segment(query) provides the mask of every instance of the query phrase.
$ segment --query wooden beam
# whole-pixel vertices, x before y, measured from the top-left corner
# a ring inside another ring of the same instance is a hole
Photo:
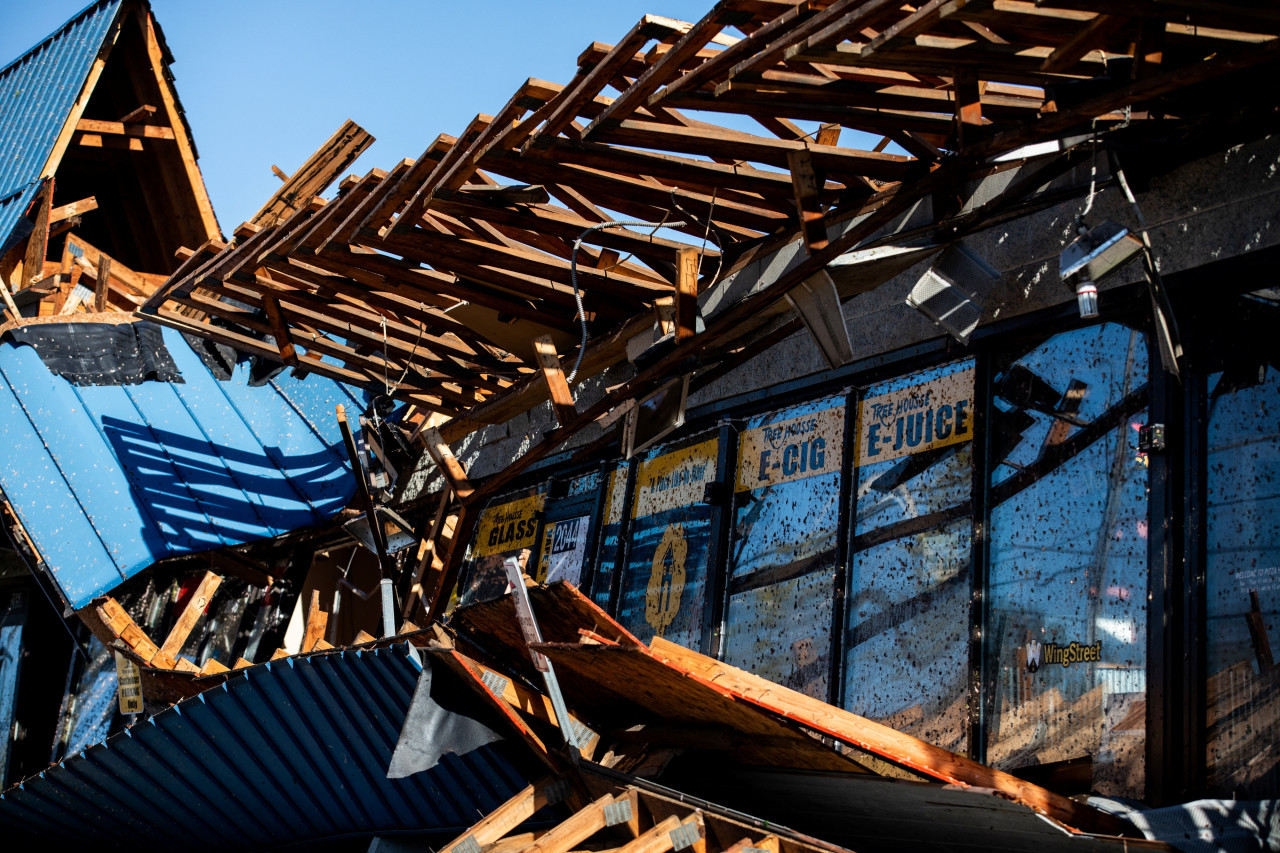
[[[674,848],[672,834],[682,823],[681,819],[675,815],[671,815],[656,824],[651,828],[615,851],[615,853],[666,853]]]
[[[50,177],[54,175],[67,149],[76,133],[76,127],[99,80],[107,58],[114,46],[120,34],[123,15],[118,17],[107,34],[87,74],[83,85],[41,170],[41,177]]]
[[[651,653],[656,657],[730,692],[735,696],[812,729],[928,776],[949,783],[990,789],[1078,830],[1115,834],[1129,827],[1127,823],[1088,806],[870,720],[684,648],[656,636],[650,643]]]
[[[428,452],[456,495],[462,499],[469,497],[475,490],[468,478],[465,470],[439,432],[435,427],[429,427],[423,430],[422,437]]]
[[[283,316],[278,299],[273,294],[263,293],[262,298],[262,304],[273,334],[282,361],[289,366],[295,367],[299,365],[297,353],[291,332]]]
[[[304,636],[301,646],[301,653],[308,653],[314,650],[317,643],[322,640],[327,629],[329,614],[320,608],[319,597],[321,592],[317,589],[313,589],[310,603]]]
[[[157,112],[157,107],[153,105],[148,105],[144,104],[125,114],[119,121],[123,124],[128,124],[140,122],[141,120],[149,118]]]
[[[1047,73],[1058,73],[1066,71],[1088,53],[1103,43],[1113,33],[1128,22],[1128,18],[1119,15],[1099,14],[1084,26],[1075,28],[1073,34],[1064,42],[1056,47],[1053,51],[1042,63],[1041,70]]]
[[[43,269],[47,251],[49,226],[52,208],[52,200],[54,189],[54,179],[50,178],[45,183],[35,201],[37,207],[34,228],[29,237],[24,255],[22,279],[21,283],[24,288],[44,277]]]
[[[538,811],[559,800],[554,794],[560,789],[554,778],[546,777],[530,785],[513,796],[459,836],[440,849],[439,853],[469,853],[476,847],[483,848],[500,840]]]
[[[104,136],[100,134],[78,132],[75,138],[75,143],[80,146],[92,148],[104,148],[140,152],[145,149],[141,138],[127,137]]]
[[[175,139],[186,176],[194,196],[201,223],[207,239],[220,238],[221,234],[201,173],[197,164],[195,152],[186,132],[183,118],[179,111],[176,98],[166,74],[166,65],[156,32],[154,20],[150,11],[144,7],[139,13],[139,19],[152,72],[161,97],[161,105],[167,125],[175,130]]]
[[[542,836],[532,845],[524,853],[567,853],[606,826],[604,808],[614,802],[614,795],[606,794],[578,811]]]
[[[80,215],[98,208],[98,203],[95,196],[91,196],[65,205],[52,208],[49,220],[50,224],[56,223]]]
[[[700,254],[697,249],[685,248],[678,251],[676,264],[677,280],[675,299],[675,338],[677,342],[682,342],[696,335],[696,321],[698,310],[698,275]]]
[[[307,205],[313,197],[320,193],[374,141],[374,137],[354,122],[349,119],[294,172],[251,219],[252,223],[269,225],[281,220]]]
[[[111,258],[105,254],[101,254],[97,265],[94,299],[94,311],[103,312],[107,310],[111,262]]]
[[[75,130],[90,134],[100,134],[144,138],[174,140],[176,137],[173,128],[163,126],[139,124],[131,124],[82,118],[77,123]]]
[[[977,140],[983,122],[982,112],[981,87],[976,70],[969,68],[957,69],[953,81],[954,90],[958,148]]]
[[[814,170],[812,159],[807,150],[798,150],[788,153],[788,164],[791,174],[797,214],[805,244],[810,254],[826,247],[828,241],[823,212],[818,197],[821,184]]]
[[[220,576],[210,571],[206,571],[204,576],[192,593],[170,632],[159,649],[158,656],[162,658],[176,658],[196,624],[205,611],[222,580]]]
[[[551,404],[558,424],[568,424],[577,414],[574,400],[560,363],[553,339],[548,334],[533,339],[533,346],[542,376],[548,387]]]

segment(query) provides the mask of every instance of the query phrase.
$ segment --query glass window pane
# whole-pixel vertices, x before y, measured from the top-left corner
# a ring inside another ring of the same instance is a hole
[[[1212,796],[1274,799],[1280,792],[1280,671],[1273,668],[1280,646],[1280,488],[1280,372],[1254,362],[1209,377],[1209,414],[1207,444],[1206,578],[1207,582],[1207,769]]]
[[[1146,720],[1147,460],[1137,449],[1138,430],[1146,421],[1148,386],[1147,342],[1141,333],[1117,324],[1105,324],[1054,336],[994,375],[989,597],[987,709],[988,761],[1000,770],[1090,757],[1094,790],[1107,795],[1142,797]]]
[[[973,398],[974,372],[972,359],[914,373],[872,386],[859,403],[855,516],[846,619],[843,707],[961,754],[968,750],[966,700],[970,629]]]
[[[729,561],[729,593],[724,660],[824,701],[828,694],[832,615],[845,415],[843,399],[829,398],[750,420],[740,436]]]
[[[458,606],[494,599],[504,594],[507,584],[504,562],[507,558],[518,555],[524,549],[533,549],[537,540],[541,516],[547,498],[545,486],[495,499],[486,506],[479,517],[469,556],[468,580]],[[525,569],[526,573],[536,569],[534,561],[530,560]]]
[[[656,635],[693,650],[701,650],[709,616],[708,581],[719,509],[704,502],[706,485],[718,481],[719,437],[714,436],[648,450],[639,463],[633,503],[629,554],[621,586],[618,620],[645,643]]]
[[[612,583],[622,553],[622,534],[624,526],[627,482],[630,462],[618,462],[608,470],[598,559],[592,583],[591,595],[596,604],[605,610],[609,609]]]

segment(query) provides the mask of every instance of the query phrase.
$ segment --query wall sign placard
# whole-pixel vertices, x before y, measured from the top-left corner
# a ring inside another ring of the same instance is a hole
[[[543,551],[540,562],[539,582],[546,583],[562,580],[570,582],[576,586],[580,584],[586,548],[587,533],[590,525],[590,515],[547,522],[543,537]]]
[[[969,441],[973,435],[973,405],[974,369],[970,369],[864,400],[859,404],[857,460],[862,465],[900,458],[924,451]]]
[[[787,483],[840,469],[843,457],[844,406],[827,409],[743,431],[740,436],[736,488],[739,492]]]
[[[699,503],[703,500],[706,484],[713,482],[716,476],[717,439],[708,441],[658,456],[643,463],[637,473],[633,518],[639,519],[664,511]]]
[[[473,557],[480,558],[495,554],[513,552],[532,547],[535,541],[538,528],[538,514],[543,508],[547,496],[543,493],[488,507],[484,510],[477,526]]]

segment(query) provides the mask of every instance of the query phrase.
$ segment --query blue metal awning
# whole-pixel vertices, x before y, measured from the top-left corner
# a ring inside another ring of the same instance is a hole
[[[217,380],[179,333],[165,328],[162,339],[183,377],[183,382],[148,381],[133,385],[77,385],[51,372],[32,347],[0,342],[0,486],[69,604],[77,609],[162,558],[266,538],[327,521],[348,503],[355,490],[334,412],[338,403],[360,412],[366,406],[364,393],[315,374],[299,380],[284,372],[264,385],[250,387],[246,365],[238,365],[228,381]]]
[[[531,756],[510,742],[498,741],[461,754],[445,754],[433,768],[401,779],[387,779],[387,769],[422,666],[413,650],[401,645],[390,649],[325,654],[258,665],[212,690],[178,704],[0,795],[0,831],[16,843],[27,840],[111,848],[206,850],[259,849],[338,837],[403,831],[459,833],[522,789],[537,766]]]

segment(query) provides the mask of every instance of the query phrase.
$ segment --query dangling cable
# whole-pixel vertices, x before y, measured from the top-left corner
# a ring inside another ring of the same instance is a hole
[[[566,381],[571,383],[575,379],[583,359],[588,338],[588,334],[582,297],[577,276],[577,256],[583,240],[591,233],[609,228],[620,227],[647,227],[652,229],[650,236],[660,228],[682,226],[686,224],[684,221],[668,222],[664,219],[660,222],[638,221],[611,221],[595,224],[584,230],[574,242],[571,255],[571,279],[581,332],[581,341],[573,370],[566,376]]]

